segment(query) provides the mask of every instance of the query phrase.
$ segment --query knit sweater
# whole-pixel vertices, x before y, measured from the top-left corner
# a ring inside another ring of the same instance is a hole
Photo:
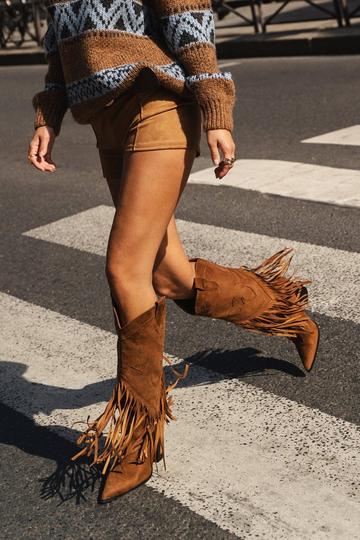
[[[35,110],[35,128],[46,125],[54,128],[55,134],[59,134],[64,115],[69,108],[74,120],[81,124],[89,123],[92,115],[131,86],[142,69],[151,68],[162,86],[180,95],[194,97],[199,104],[202,114],[202,126],[204,130],[224,128],[233,131],[233,108],[235,101],[235,86],[230,71],[221,72],[218,65],[215,44],[215,27],[211,0],[47,0],[49,23],[43,44],[48,67],[45,77],[45,87],[33,97],[32,103]]]

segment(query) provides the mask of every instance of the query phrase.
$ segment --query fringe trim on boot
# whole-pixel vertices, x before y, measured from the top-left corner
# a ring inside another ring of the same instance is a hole
[[[274,303],[269,310],[258,317],[240,324],[242,327],[255,332],[292,338],[305,331],[305,325],[307,321],[304,309],[308,303],[307,295],[302,295],[302,290],[305,285],[312,282],[308,280],[301,280],[297,278],[285,276],[291,262],[293,254],[287,259],[286,258],[293,250],[293,248],[285,248],[264,261],[257,267],[253,269],[242,267],[254,273],[266,283],[272,290],[276,298]]]
[[[153,462],[156,451],[160,449],[165,468],[164,433],[164,424],[176,419],[172,413],[173,399],[167,395],[177,384],[179,380],[185,378],[188,373],[189,365],[185,364],[184,372],[180,373],[171,367],[177,377],[175,382],[165,388],[164,377],[160,399],[160,409],[157,417],[152,416],[146,406],[135,398],[122,380],[118,381],[113,390],[112,395],[104,411],[95,421],[90,423],[88,417],[87,422],[88,428],[76,441],[79,446],[85,444],[84,448],[70,459],[74,461],[82,456],[93,457],[91,466],[103,463],[102,475],[109,469],[112,470],[125,456],[131,454],[134,448],[140,448],[137,460],[138,463],[143,463],[150,454]],[[104,443],[100,450],[100,440],[102,435],[106,435]],[[140,428],[141,434],[136,440],[134,435]],[[164,354],[164,359],[170,364],[172,363]],[[107,434],[103,431],[109,426]]]

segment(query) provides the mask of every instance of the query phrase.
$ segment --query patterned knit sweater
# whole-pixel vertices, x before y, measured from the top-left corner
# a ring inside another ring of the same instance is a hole
[[[231,73],[220,71],[216,57],[214,20],[211,0],[46,0],[50,20],[43,44],[48,65],[45,81],[45,88],[34,96],[32,101],[35,112],[35,128],[45,125],[52,126],[58,136],[64,115],[69,107],[75,121],[81,124],[89,123],[92,115],[131,86],[142,69],[148,67],[154,72],[162,86],[181,95],[195,97],[201,109],[203,130],[224,128],[233,131],[233,107],[236,99],[234,82]]]

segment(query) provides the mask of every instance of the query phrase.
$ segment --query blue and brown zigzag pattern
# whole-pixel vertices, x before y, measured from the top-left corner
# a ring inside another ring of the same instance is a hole
[[[71,2],[60,3],[54,4],[48,8],[55,30],[58,41],[64,39],[77,36],[89,30],[116,30],[128,32],[132,34],[145,35],[151,36],[156,35],[158,22],[150,8],[135,1],[120,0],[76,0]]]
[[[90,76],[74,82],[66,87],[68,102],[70,106],[104,95],[108,93],[123,83],[131,72],[138,65],[136,63],[132,64],[127,64],[105,69],[95,73]],[[177,79],[185,80],[185,74],[181,66],[176,63],[173,63],[156,67],[168,75],[172,76]]]
[[[166,17],[162,17],[161,21],[163,30],[168,47],[172,52],[176,52],[183,47],[188,46],[194,43],[208,43],[215,44],[215,33],[213,15],[212,10],[197,11],[185,12],[171,15]]]
[[[34,97],[33,103],[37,110],[36,125],[44,125],[49,118],[58,131],[64,108],[54,102],[54,93],[63,89],[63,99],[69,107],[75,106],[74,113],[79,121],[87,120],[96,99],[109,93],[118,87],[126,86],[126,82],[139,67],[139,63],[148,65],[156,71],[160,79],[176,92],[182,92],[184,86],[191,90],[201,102],[204,119],[204,128],[219,126],[232,129],[233,124],[231,111],[235,98],[235,89],[230,72],[220,72],[217,68],[215,57],[215,27],[211,0],[120,0],[47,0],[50,23],[43,44],[51,68],[46,75],[45,90]],[[129,43],[129,52],[121,65],[112,65],[114,39],[107,40],[107,33],[120,38],[118,42]],[[80,68],[78,78],[76,68],[64,69],[62,62],[72,63],[72,58]],[[94,61],[93,47],[97,47],[96,54],[101,50],[104,56],[99,63]],[[160,65],[151,59],[152,52],[160,58],[166,56]],[[136,41],[136,58],[131,57],[132,43]],[[139,60],[139,45],[144,47],[144,58]],[[64,84],[62,86],[59,74],[62,68]],[[109,47],[109,57],[105,57]],[[107,69],[101,69],[103,64]],[[226,102],[221,100],[226,96]]]

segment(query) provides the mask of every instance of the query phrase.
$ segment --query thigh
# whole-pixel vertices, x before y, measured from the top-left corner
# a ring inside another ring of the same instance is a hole
[[[137,91],[135,98],[125,101],[120,101],[104,113],[100,115],[93,127],[96,128],[99,154],[103,173],[108,182],[113,199],[115,201],[121,180],[124,154],[136,152],[177,149],[187,149],[195,152],[195,157],[200,156],[201,122],[201,114],[199,106],[196,102],[177,95],[173,92],[163,88],[149,88],[144,92]],[[126,114],[120,114],[125,105]],[[109,114],[112,109],[113,117]]]
[[[139,119],[141,93],[139,89],[135,90],[134,85],[122,94],[111,101],[108,105],[103,107],[92,116],[90,123],[96,139],[96,146],[98,150],[103,176],[107,179],[120,179],[122,175],[123,151],[129,131],[138,123]],[[110,189],[113,196],[115,187]],[[152,89],[146,91],[151,94]]]
[[[122,172],[123,160],[122,155],[117,161],[117,168],[105,177],[115,208],[116,207],[120,192],[120,188],[122,180]]]
[[[121,181],[119,182],[118,191],[116,195],[116,210],[109,243],[109,251],[118,250],[131,259],[141,261],[142,271],[146,270],[151,274],[158,249],[163,239],[170,221],[190,172],[195,156],[194,149],[181,149],[129,152],[124,153]]]

